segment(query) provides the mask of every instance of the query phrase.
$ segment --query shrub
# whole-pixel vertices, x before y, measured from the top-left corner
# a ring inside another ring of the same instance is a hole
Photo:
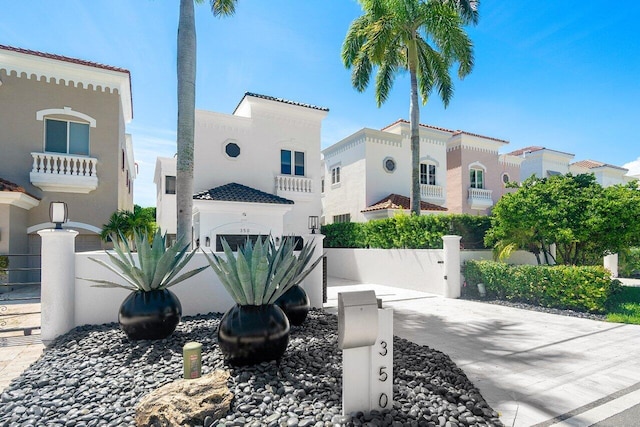
[[[463,268],[468,294],[473,294],[472,288],[477,288],[477,283],[484,283],[489,297],[519,302],[524,302],[540,306],[598,313],[602,313],[609,298],[620,289],[620,282],[616,280],[611,280],[608,272],[601,266],[538,266],[524,265],[514,266],[492,261],[467,261]]]
[[[468,215],[432,215],[412,216],[400,214],[390,218],[370,221],[366,223],[341,223],[322,226],[322,233],[326,235],[324,242],[324,247],[347,248],[378,248],[441,249],[443,244],[441,237],[448,234],[462,235],[461,245],[467,249],[484,249],[484,235],[490,226],[490,219],[486,217],[479,217]]]
[[[619,257],[619,273],[621,277],[634,278],[640,278],[640,248],[636,247],[637,248],[630,248],[628,252],[621,253]]]

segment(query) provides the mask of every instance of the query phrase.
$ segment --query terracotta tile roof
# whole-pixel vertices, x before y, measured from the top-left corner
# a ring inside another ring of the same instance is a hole
[[[29,193],[22,187],[17,184],[14,183],[4,179],[0,178],[0,191],[13,192],[18,192],[23,193],[38,200],[40,200],[41,199]]]
[[[410,209],[410,198],[408,197],[396,194],[391,194],[361,211],[362,212],[367,212],[388,209]],[[426,211],[447,211],[448,209],[428,202],[420,201],[420,209]]]
[[[501,142],[508,143],[508,141],[492,137],[490,137],[478,134],[460,130],[452,130],[440,127],[424,124],[420,123],[419,126],[425,128],[432,129],[445,132],[452,134],[452,136],[460,134],[463,134]],[[386,126],[381,129],[383,131],[393,126],[398,123],[402,123],[409,124],[409,121],[404,119],[399,119],[394,122]]]
[[[299,106],[322,111],[329,111],[329,109],[325,107],[321,107],[309,104],[292,101],[281,98],[278,98],[265,95],[258,94],[250,92],[246,92],[243,97],[234,111],[235,112],[244,99],[245,97],[249,96],[267,100],[279,102],[292,105]]]
[[[525,147],[521,149],[510,152],[509,155],[518,156],[520,156],[526,153],[538,151],[546,149],[544,148],[546,147],[536,146],[528,146],[530,147]]]
[[[250,187],[235,183],[231,183],[198,193],[193,196],[193,200],[206,200],[225,201],[276,204],[294,204],[294,201],[255,189]]]
[[[620,170],[624,170],[627,171],[628,169],[616,166],[593,160],[584,160],[573,163],[572,166],[583,167],[581,168],[591,169],[603,167],[608,167]]]
[[[0,44],[0,50],[4,50],[50,59],[56,60],[103,69],[130,74],[129,70],[122,68],[116,67],[94,62],[59,55],[46,53],[42,52],[8,46]]]

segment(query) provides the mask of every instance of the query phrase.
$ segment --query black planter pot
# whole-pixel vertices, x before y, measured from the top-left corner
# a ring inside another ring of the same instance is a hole
[[[175,294],[168,290],[155,290],[146,292],[140,291],[132,292],[123,302],[120,307],[119,316],[120,326],[130,340],[153,340],[166,338],[172,334],[180,321],[182,312],[180,301]]]
[[[286,315],[278,306],[272,304],[259,306],[249,305],[244,306],[236,305],[226,312],[220,322],[217,335],[220,348],[226,359],[233,365],[248,365],[257,364],[261,362],[275,360],[279,362],[288,345],[290,325]]]
[[[295,326],[300,326],[305,320],[310,308],[310,301],[305,291],[299,286],[295,285],[276,300],[275,304],[279,306],[284,311],[288,318],[290,323]]]

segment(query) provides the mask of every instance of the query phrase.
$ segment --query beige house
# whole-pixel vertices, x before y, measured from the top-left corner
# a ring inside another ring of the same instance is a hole
[[[36,231],[53,226],[49,221],[49,204],[53,201],[62,201],[68,204],[69,220],[65,227],[75,229],[80,233],[76,240],[77,250],[91,250],[101,248],[101,242],[98,234],[113,212],[120,209],[133,210],[133,181],[136,175],[131,137],[125,133],[125,125],[132,120],[132,106],[130,74],[128,70],[66,57],[0,45],[0,254],[16,254],[39,253],[40,238]]]

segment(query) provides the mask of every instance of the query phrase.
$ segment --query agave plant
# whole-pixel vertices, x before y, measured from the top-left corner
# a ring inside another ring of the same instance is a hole
[[[114,250],[118,256],[106,252],[113,265],[102,260],[90,257],[91,260],[114,272],[123,279],[126,284],[106,280],[94,279],[85,279],[99,284],[92,286],[109,288],[118,287],[136,291],[142,291],[147,292],[155,290],[163,290],[182,282],[209,267],[205,265],[177,276],[192,258],[196,250],[187,253],[188,245],[182,246],[177,243],[166,249],[166,236],[161,235],[161,230],[157,230],[151,243],[146,233],[135,232],[134,238],[138,263],[136,263],[127,239],[121,234],[119,239],[114,239]]]
[[[212,252],[210,257],[205,253],[210,265],[236,303],[240,305],[260,305],[273,304],[283,294],[293,286],[299,284],[316,266],[323,257],[320,257],[307,269],[312,257],[314,248],[309,242],[304,245],[297,257],[294,253],[294,239],[285,237],[281,245],[277,248],[273,239],[270,235],[264,239],[259,237],[254,246],[250,240],[238,249],[236,257],[226,241],[222,238],[222,244],[226,259],[219,256]]]

